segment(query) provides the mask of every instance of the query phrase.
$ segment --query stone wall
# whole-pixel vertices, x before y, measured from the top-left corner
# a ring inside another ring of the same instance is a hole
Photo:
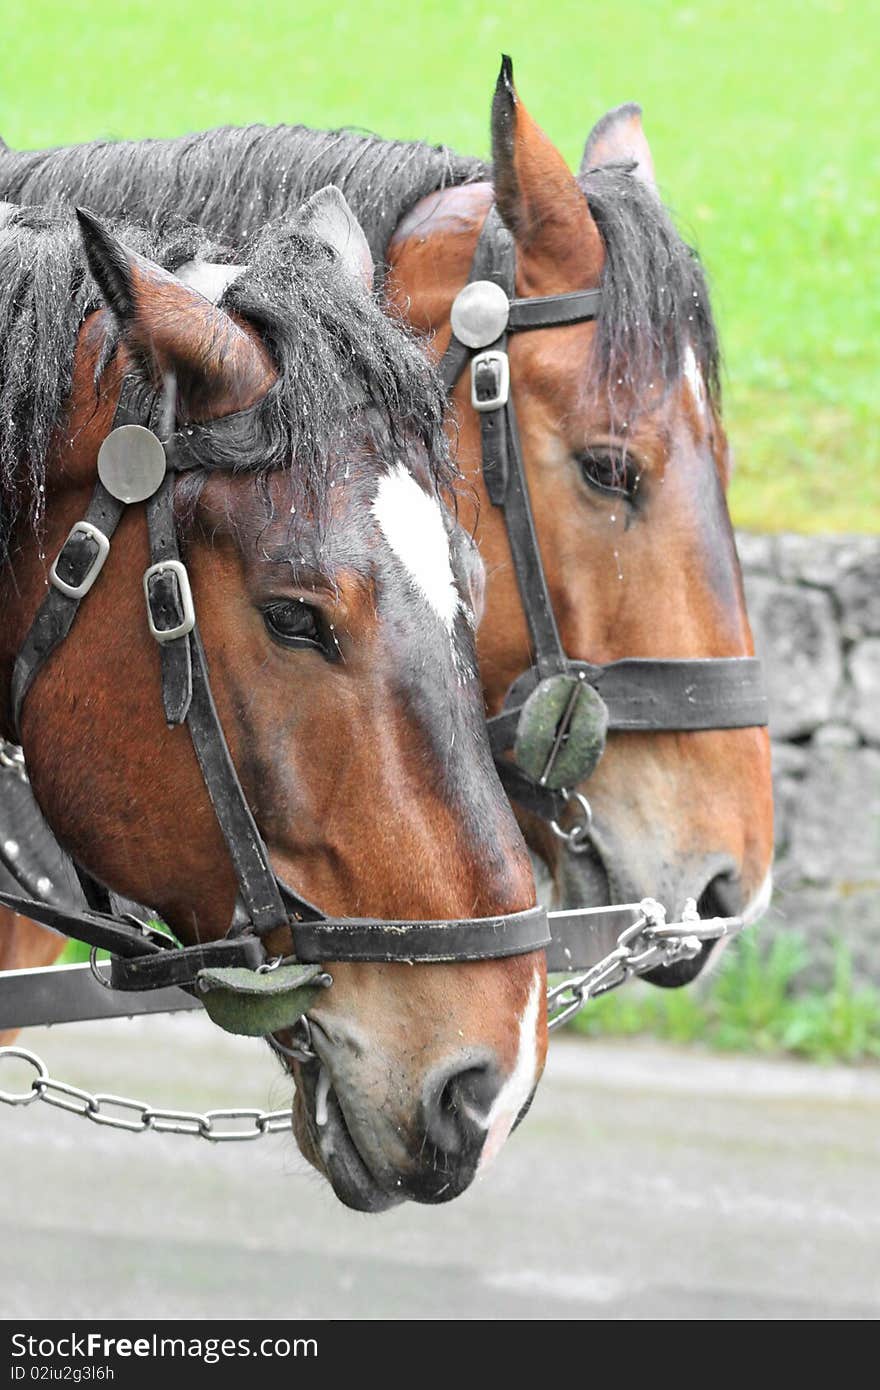
[[[764,662],[771,712],[777,828],[776,894],[763,931],[797,928],[810,938],[810,978],[827,982],[832,970],[835,940],[843,939],[851,949],[858,980],[880,987],[880,536],[809,537],[739,533],[737,537],[757,653]]]

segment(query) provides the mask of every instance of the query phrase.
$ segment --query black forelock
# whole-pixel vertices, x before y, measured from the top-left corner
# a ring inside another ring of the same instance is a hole
[[[698,255],[681,237],[655,190],[632,172],[629,165],[603,165],[586,171],[578,180],[604,243],[605,260],[601,284],[603,294],[591,362],[591,373],[607,386],[610,397],[639,403],[653,383],[673,388],[681,378],[687,346],[691,346],[714,405],[720,405],[720,352],[705,276]]]

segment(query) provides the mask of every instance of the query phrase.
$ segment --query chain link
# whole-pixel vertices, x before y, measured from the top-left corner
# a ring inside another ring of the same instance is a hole
[[[12,1092],[0,1089],[0,1102],[12,1105],[28,1105],[37,1100],[85,1118],[98,1125],[136,1133],[149,1131],[187,1135],[215,1143],[246,1142],[268,1135],[290,1130],[292,1113],[289,1109],[268,1111],[252,1108],[226,1108],[208,1111],[204,1113],[156,1108],[143,1102],[107,1093],[92,1093],[74,1085],[52,1079],[42,1059],[25,1048],[8,1046],[0,1048],[0,1064],[12,1059],[29,1064],[37,1073],[26,1092]]]
[[[693,959],[705,942],[734,937],[744,928],[745,922],[739,917],[700,919],[696,904],[692,899],[686,903],[679,922],[667,924],[665,908],[653,899],[645,899],[637,904],[622,905],[619,910],[637,910],[636,919],[621,932],[612,951],[582,974],[563,981],[548,990],[548,1029],[553,1030],[563,1025],[593,999],[623,985],[631,978],[643,975],[652,970]]]

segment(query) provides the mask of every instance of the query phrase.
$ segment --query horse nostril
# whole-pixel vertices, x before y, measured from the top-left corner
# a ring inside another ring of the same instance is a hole
[[[697,904],[701,918],[717,916],[734,916],[742,910],[744,904],[741,886],[738,879],[727,873],[717,875],[710,881],[699,898]]]
[[[496,1065],[489,1061],[480,1064],[456,1065],[438,1070],[427,1082],[424,1095],[424,1113],[426,1138],[445,1154],[458,1156],[482,1144],[485,1137],[489,1112],[500,1087],[500,1078]]]

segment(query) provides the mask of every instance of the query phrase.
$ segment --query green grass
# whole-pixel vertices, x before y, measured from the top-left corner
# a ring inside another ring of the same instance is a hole
[[[880,530],[880,424],[876,400],[880,328],[876,256],[880,187],[880,147],[876,139],[876,54],[880,40],[880,8],[868,0],[717,0],[712,5],[645,0],[613,7],[590,0],[558,0],[547,6],[512,0],[494,12],[461,0],[429,0],[406,8],[386,0],[265,1],[250,11],[235,0],[125,1],[6,0],[0,61],[0,133],[13,146],[40,146],[100,136],[170,135],[223,122],[302,121],[319,126],[353,124],[398,137],[423,136],[478,153],[486,152],[489,103],[501,49],[512,53],[521,97],[572,163],[577,160],[590,125],[608,107],[629,99],[642,101],[663,192],[708,263],[727,357],[726,417],[739,463],[731,497],[736,521],[760,528]]]
[[[762,945],[758,934],[748,932],[728,951],[717,975],[706,983],[679,990],[660,990],[645,984],[633,985],[598,999],[574,1019],[573,1030],[592,1037],[646,1035],[677,1043],[701,1043],[717,1050],[792,1054],[823,1062],[876,1060],[880,1055],[880,991],[854,986],[849,955],[841,945],[837,950],[834,979],[829,989],[795,993],[793,987],[808,961],[805,939],[794,933],[777,936],[770,945]]]

